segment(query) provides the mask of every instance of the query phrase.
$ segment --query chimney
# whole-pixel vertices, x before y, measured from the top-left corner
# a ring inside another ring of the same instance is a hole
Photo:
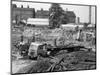
[[[89,6],[89,23],[91,23],[91,6]]]
[[[66,11],[68,11],[68,8],[66,8]]]
[[[23,8],[23,5],[21,5],[21,8]]]
[[[17,5],[16,4],[12,4],[12,8],[17,8]]]
[[[29,8],[29,5],[26,7]]]
[[[43,8],[41,8],[41,11],[43,11]]]
[[[77,17],[76,19],[76,23],[79,24],[80,22],[80,17]]]

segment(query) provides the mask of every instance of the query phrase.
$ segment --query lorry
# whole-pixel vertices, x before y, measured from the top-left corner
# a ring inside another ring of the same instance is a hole
[[[83,46],[76,43],[70,43],[67,45],[59,46],[55,45],[57,46],[52,46],[51,44],[44,42],[45,43],[35,42],[31,42],[30,45],[26,44],[23,45],[24,48],[27,47],[27,49],[24,49],[20,51],[22,56],[25,57],[23,56],[28,56],[30,60],[31,59],[36,59],[40,56],[45,57],[53,56],[58,53],[58,52],[62,50],[66,50],[67,52],[78,51],[83,48],[84,49],[88,49]],[[27,46],[26,47],[26,45],[27,45]]]
[[[49,52],[47,50],[47,44],[45,43],[32,42],[31,42],[28,52],[29,59],[30,58],[36,58],[40,55],[41,56],[45,56],[49,55]]]
[[[88,51],[88,48],[85,48],[84,42],[82,41],[83,42],[73,39],[69,38],[71,39],[65,39],[67,38],[63,35],[59,36],[61,35],[56,36],[58,35],[54,35],[52,34],[51,36],[54,36],[50,39],[53,39],[48,41],[48,39],[46,36],[45,39],[47,39],[47,41],[42,42],[44,41],[41,42],[37,41],[39,42],[35,41],[32,41],[27,44],[28,43],[21,45],[24,47],[25,44],[25,48],[27,45],[27,49],[24,49],[20,50],[22,54],[20,55],[24,56],[25,55],[30,57],[28,58],[33,58],[37,59],[39,55],[40,56],[47,56],[54,55],[58,52],[62,50],[66,50],[70,52],[73,51],[77,51],[83,48],[87,51]],[[49,36],[50,37],[50,34]]]

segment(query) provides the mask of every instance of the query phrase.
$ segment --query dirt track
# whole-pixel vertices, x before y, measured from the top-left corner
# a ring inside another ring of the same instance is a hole
[[[94,52],[80,51],[75,51],[77,52],[65,53],[61,52],[55,56],[54,57],[58,59],[64,58],[64,60],[58,64],[54,66],[53,70],[51,71],[47,71],[47,67],[48,68],[51,66],[49,65],[54,65],[49,63],[49,60],[53,61],[49,58],[47,59],[46,58],[44,59],[44,58],[40,61],[37,60],[37,61],[27,59],[23,58],[18,60],[14,60],[12,63],[12,71],[13,75],[15,73],[31,73],[46,72],[51,72],[64,71],[79,70],[84,70],[95,69],[96,67],[95,53]],[[47,60],[46,62],[45,62],[42,60]],[[64,67],[60,68],[61,64],[62,66]],[[55,59],[53,60],[57,62]]]
[[[19,60],[14,60],[12,63],[12,73],[15,74],[13,73],[18,73],[19,70],[31,64],[31,63],[35,63],[37,61],[26,59],[17,59]]]
[[[65,57],[63,64],[63,65],[65,68],[65,70],[63,70],[61,69],[60,71],[64,71],[75,70],[81,70],[86,69],[84,70],[89,69],[95,69],[96,67],[95,52],[94,54],[95,50],[95,46],[94,48],[94,52],[90,53],[92,52],[87,52],[89,53],[82,51],[84,52],[77,52],[67,53],[63,52],[65,53],[61,52],[57,54],[59,55],[55,55],[55,57],[60,58]],[[35,69],[36,70],[36,65],[34,65],[36,62],[37,61],[31,60],[27,59],[29,58],[25,58],[15,59],[19,56],[16,54],[15,55],[17,56],[14,56],[14,60],[12,59],[13,60],[12,63],[12,73],[29,73],[33,72],[31,73],[35,73],[36,71],[34,71]],[[20,34],[17,32],[16,36],[14,32],[14,35],[11,37],[13,37],[12,39],[12,43],[14,41],[17,41],[21,39],[19,38],[21,34],[20,32]],[[55,66],[55,67],[53,71],[59,71],[59,69],[59,65]],[[83,42],[83,46],[84,44],[86,48],[87,45],[87,47],[91,47],[89,46],[91,45]],[[41,64],[38,65],[38,63],[37,63],[37,72],[39,71]],[[12,52],[16,53],[18,51],[16,50],[15,52],[15,48],[16,47],[12,48]],[[30,72],[28,71],[31,70],[33,71]],[[43,72],[45,71],[41,71],[39,72]],[[93,45],[90,46],[93,47]],[[62,64],[63,63],[59,64],[62,65]],[[44,63],[43,66],[45,65]],[[12,44],[13,46],[13,43]],[[12,57],[13,59],[13,56]],[[39,69],[38,67],[39,66]]]

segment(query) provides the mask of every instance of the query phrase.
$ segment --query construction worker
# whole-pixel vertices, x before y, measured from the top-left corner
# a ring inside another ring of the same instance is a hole
[[[82,30],[79,30],[77,34],[77,39],[78,41],[82,41]]]

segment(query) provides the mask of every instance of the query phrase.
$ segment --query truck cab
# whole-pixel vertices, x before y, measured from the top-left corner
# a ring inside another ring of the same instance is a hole
[[[28,52],[29,50],[28,54],[29,58],[36,58],[40,55],[45,56],[47,53],[47,44],[46,43],[42,43],[32,42],[30,45],[29,49]]]

